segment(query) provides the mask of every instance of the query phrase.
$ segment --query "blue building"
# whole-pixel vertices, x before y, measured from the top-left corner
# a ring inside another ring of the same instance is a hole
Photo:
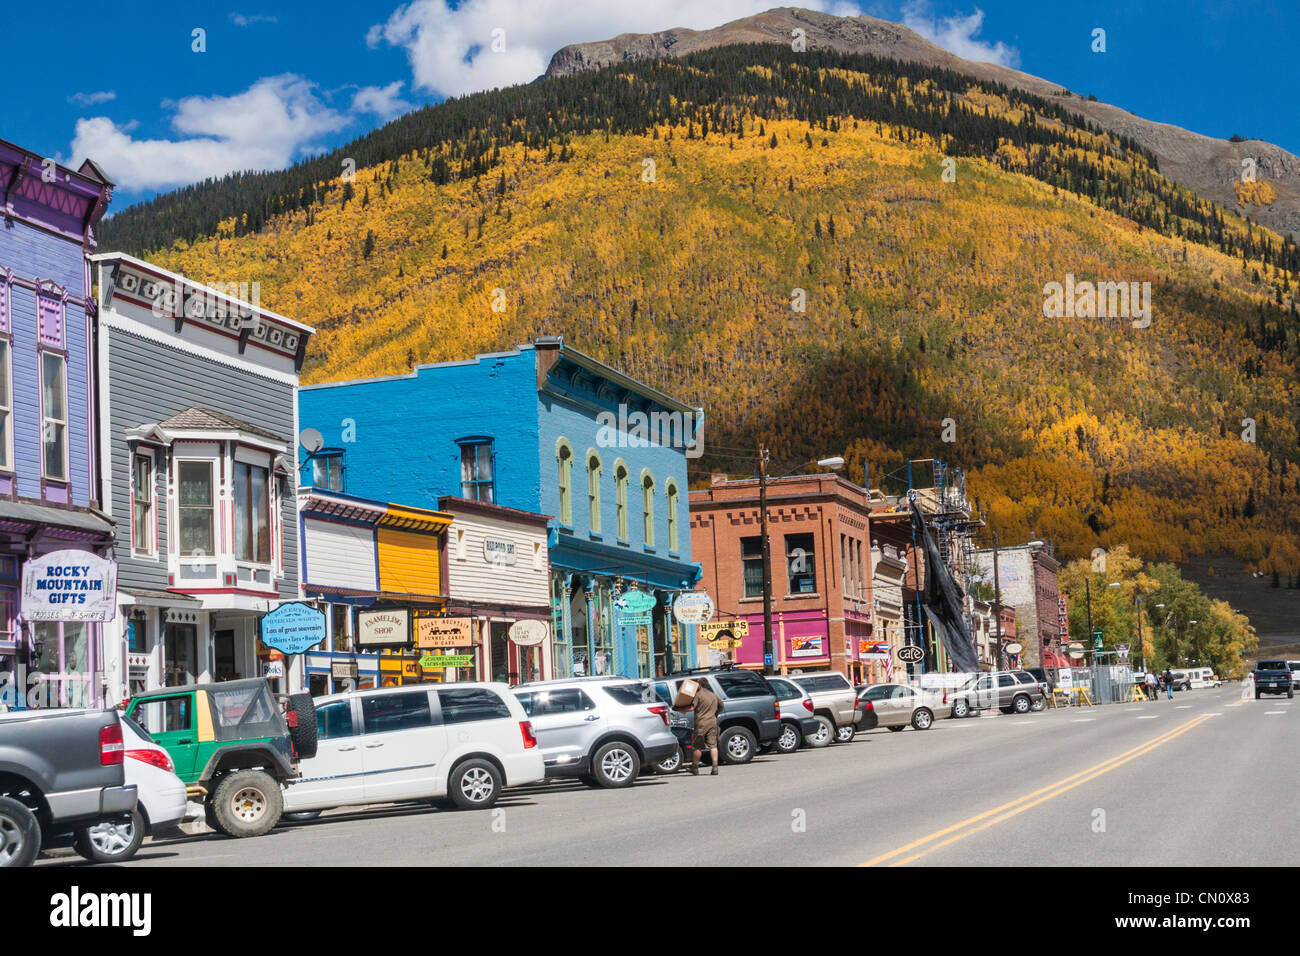
[[[548,337],[508,352],[480,355],[471,360],[420,366],[407,375],[303,387],[298,396],[300,426],[320,430],[326,443],[300,475],[302,485],[436,509],[440,495],[450,495],[553,516],[548,535],[553,653],[551,677],[610,673],[649,676],[695,663],[692,629],[673,621],[670,603],[680,591],[692,589],[701,572],[690,556],[686,466],[702,427],[704,413],[629,377],[564,344],[560,337]]]

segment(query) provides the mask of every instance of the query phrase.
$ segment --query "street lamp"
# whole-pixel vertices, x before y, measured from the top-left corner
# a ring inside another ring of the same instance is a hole
[[[760,513],[763,586],[764,652],[764,674],[773,674],[775,669],[775,658],[772,625],[771,594],[771,569],[767,506],[767,466],[770,454],[766,447],[759,447],[760,480],[759,488],[760,496]],[[836,456],[816,460],[816,466],[837,470],[844,465],[844,458]],[[812,462],[806,462],[795,467],[800,468]]]

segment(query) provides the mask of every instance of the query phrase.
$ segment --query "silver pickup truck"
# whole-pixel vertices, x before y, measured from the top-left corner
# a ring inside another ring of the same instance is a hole
[[[78,832],[102,822],[118,819],[134,811],[137,799],[136,786],[124,784],[124,747],[122,727],[115,709],[83,711],[65,710],[48,711],[34,710],[0,713],[0,867],[31,865],[43,847],[71,841]]]

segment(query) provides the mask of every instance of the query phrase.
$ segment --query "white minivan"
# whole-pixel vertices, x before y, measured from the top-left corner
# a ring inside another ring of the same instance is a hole
[[[424,801],[444,806],[447,800],[460,809],[481,809],[493,806],[504,788],[543,781],[545,774],[542,753],[524,709],[504,683],[457,682],[437,685],[427,684],[349,692],[315,699],[319,746],[315,756],[299,761],[299,779],[289,782],[284,793],[284,812],[295,814],[353,805]]]

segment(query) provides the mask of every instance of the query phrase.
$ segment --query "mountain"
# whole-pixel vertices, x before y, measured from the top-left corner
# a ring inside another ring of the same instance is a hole
[[[623,34],[606,41],[572,44],[555,53],[544,76],[553,77],[624,63],[683,56],[704,49],[741,43],[771,43],[790,47],[794,30],[803,30],[808,48],[867,54],[937,67],[1035,94],[1085,117],[1111,132],[1130,139],[1152,152],[1165,176],[1205,197],[1240,211],[1271,229],[1300,238],[1300,158],[1273,144],[1253,139],[1237,142],[1215,139],[1174,126],[1146,120],[1120,108],[1064,90],[1060,84],[995,64],[963,59],[930,42],[905,26],[868,16],[844,17],[790,7],[774,9],[708,30],[672,29],[650,34]],[[1254,159],[1256,181],[1269,184],[1263,192],[1242,182],[1242,159]]]
[[[586,351],[708,411],[707,439],[693,482],[715,468],[748,475],[758,441],[771,446],[774,474],[810,458],[843,454],[849,476],[881,482],[907,458],[942,458],[969,471],[971,496],[1005,541],[1049,537],[1066,558],[1125,543],[1147,559],[1223,553],[1252,564],[1300,564],[1300,321],[1294,296],[1300,265],[1296,244],[1164,178],[1152,152],[1045,97],[934,66],[820,48],[800,54],[774,43],[704,48],[684,57],[627,62],[455,100],[408,115],[336,151],[280,172],[235,175],[159,197],[105,222],[102,243],[146,254],[162,265],[208,281],[258,281],[263,305],[317,326],[305,375],[312,382],[406,372],[414,363],[455,360],[558,332]],[[1053,287],[1096,281],[1135,283],[1150,294],[1149,324],[1133,316],[1094,318],[1050,308]]]

